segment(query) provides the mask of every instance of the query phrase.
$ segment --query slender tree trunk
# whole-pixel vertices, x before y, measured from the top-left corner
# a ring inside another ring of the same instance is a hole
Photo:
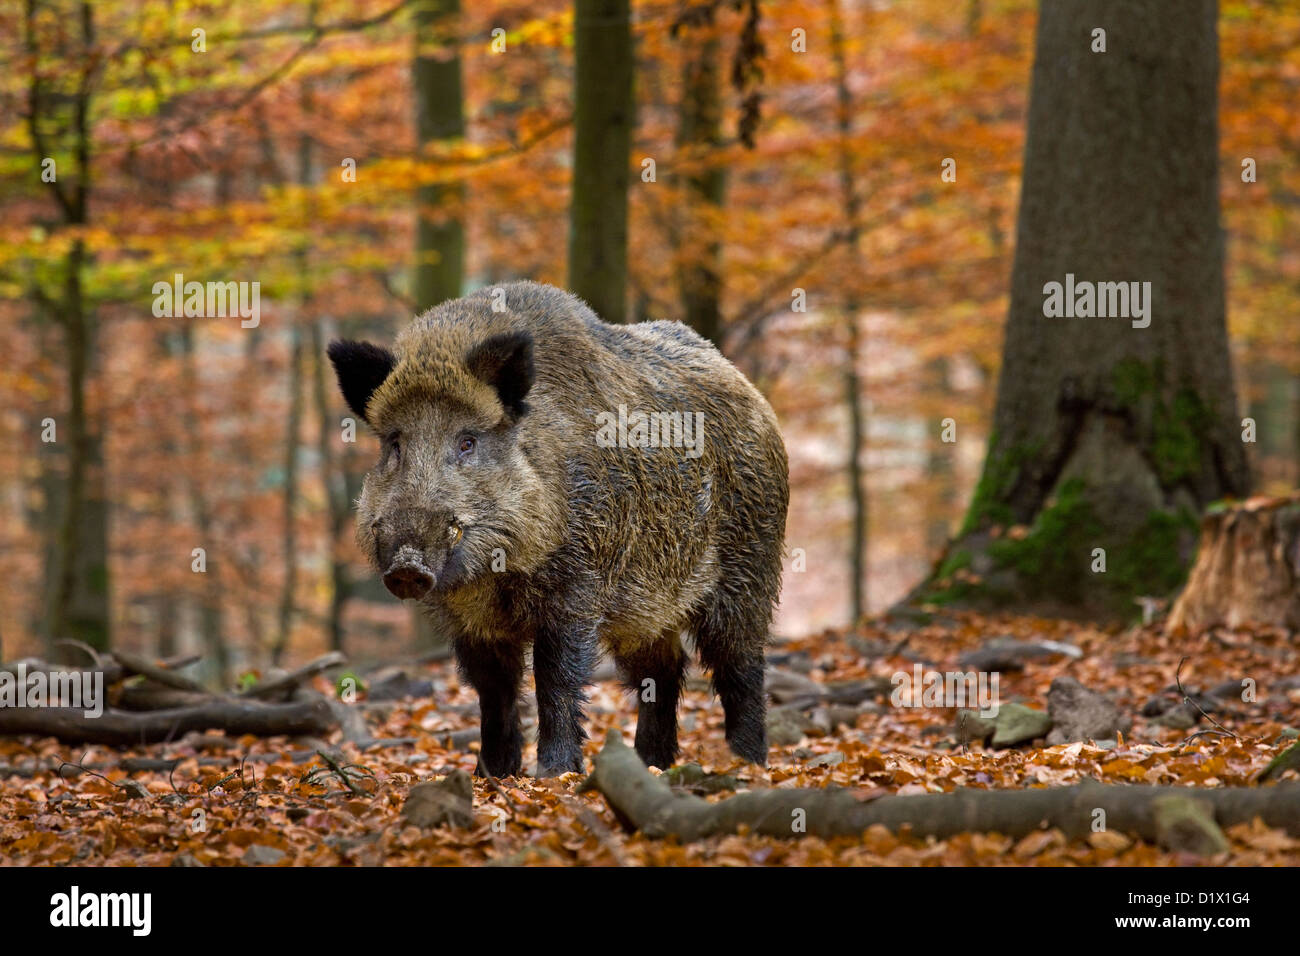
[[[215,538],[215,524],[210,503],[203,487],[196,465],[207,445],[200,400],[202,381],[195,350],[193,326],[187,322],[181,329],[179,340],[185,379],[190,385],[184,407],[184,431],[188,441],[188,460],[192,464],[186,475],[186,492],[198,539],[196,546],[204,549],[205,566],[198,592],[197,608],[199,632],[204,652],[203,668],[205,681],[222,688],[230,687],[230,654],[224,630],[223,605],[225,591],[220,574],[223,559],[222,550]],[[189,556],[187,547],[183,558]]]
[[[1250,480],[1237,417],[1225,322],[1223,235],[1219,218],[1217,108],[1218,59],[1215,0],[1187,0],[1174,17],[1159,0],[1082,0],[1041,4],[1008,322],[994,424],[984,468],[961,535],[943,565],[968,568],[973,577],[927,583],[916,598],[1116,615],[1133,613],[1133,596],[1167,593],[1181,583],[1195,543],[1199,511],[1208,501],[1248,492]],[[1090,296],[1073,283],[1125,283]],[[1106,52],[1094,52],[1097,27],[1106,29]],[[1098,317],[1102,304],[1121,317]]]
[[[82,280],[88,254],[79,237],[72,242],[64,263],[64,281],[58,312],[65,336],[68,412],[58,424],[60,442],[67,442],[65,493],[48,574],[53,582],[48,605],[50,639],[73,638],[100,649],[110,646],[108,506],[102,444],[102,424],[87,404],[87,393],[98,366],[98,324],[93,305],[86,301]],[[33,74],[29,96],[30,128],[38,162],[51,155],[44,135],[50,119],[56,127],[66,123],[69,142],[56,144],[72,153],[72,172],[48,184],[66,227],[87,225],[90,184],[90,83],[82,81],[74,91],[45,91],[42,80]],[[93,12],[89,3],[78,5],[80,39],[90,65],[94,38]],[[27,48],[38,56],[34,24],[38,4],[29,0],[24,11]]]
[[[684,192],[684,207],[679,211],[681,220],[678,279],[683,305],[683,321],[716,345],[721,345],[722,243],[718,228],[726,190],[726,171],[722,166],[713,165],[688,175]],[[679,151],[695,163],[722,143],[720,71],[721,55],[719,40],[712,34],[698,37],[685,30],[682,37],[685,50],[683,85],[677,140]]]
[[[848,469],[852,503],[852,534],[850,548],[851,581],[850,596],[853,619],[858,620],[869,611],[867,580],[869,571],[868,558],[869,500],[864,462],[867,443],[867,418],[862,399],[862,385],[858,369],[864,346],[859,327],[860,299],[852,290],[843,302],[848,335],[844,375],[845,400],[849,411]],[[849,142],[852,126],[852,101],[848,83],[848,71],[841,14],[838,0],[831,0],[831,45],[836,77],[839,180],[848,233],[846,248],[851,267],[861,282],[867,267],[860,245],[860,203],[853,168],[853,157]]]
[[[32,526],[39,529],[42,546],[42,600],[32,629],[40,636],[47,660],[53,660],[56,618],[55,609],[60,590],[61,576],[58,571],[61,551],[60,534],[64,524],[63,513],[67,503],[67,457],[66,442],[41,440],[38,450],[39,472],[36,481],[40,502],[28,515]],[[36,318],[36,334],[41,354],[56,354],[63,343],[57,315],[43,301]],[[54,383],[46,380],[45,385],[53,390]]]
[[[300,441],[302,423],[303,353],[301,328],[296,324],[290,329],[289,409],[284,464],[284,480],[282,498],[283,523],[282,535],[283,581],[279,606],[276,637],[272,650],[272,662],[279,665],[288,646],[296,605],[299,553],[295,515],[299,481]]]
[[[955,462],[953,456],[954,444],[942,442],[943,419],[948,416],[940,412],[930,417],[927,429],[927,438],[930,449],[928,457],[927,473],[934,486],[927,502],[926,539],[927,554],[933,555],[941,552],[950,539],[952,532],[952,516],[957,495]],[[927,390],[933,395],[948,397],[948,360],[942,356],[927,363],[924,374]]]
[[[627,320],[627,241],[629,165],[634,116],[633,63],[629,0],[575,0],[575,126],[568,266],[569,288],[607,322],[621,323]]]
[[[416,30],[413,78],[416,106],[417,149],[423,156],[431,144],[452,145],[465,137],[461,59],[459,54],[460,0],[422,0],[416,7]],[[414,289],[417,312],[422,312],[443,301],[461,296],[464,273],[465,242],[461,208],[464,200],[463,182],[422,185],[417,192],[417,226]]]
[[[300,445],[303,417],[304,364],[303,329],[311,304],[309,267],[306,248],[302,247],[296,254],[299,291],[298,309],[290,333],[290,402],[284,465],[283,506],[284,519],[283,538],[284,579],[279,610],[277,635],[272,651],[272,662],[279,666],[289,645],[296,606],[296,594],[298,579],[299,549],[296,522],[296,505],[299,495]],[[309,136],[303,135],[299,138],[297,181],[304,188],[312,182],[312,142]],[[308,113],[309,93],[303,90],[303,111]]]
[[[416,29],[413,77],[416,105],[417,150],[425,156],[433,146],[453,146],[465,137],[462,67],[459,51],[460,0],[424,0],[416,7]],[[418,189],[414,289],[416,311],[421,313],[446,300],[461,296],[465,266],[465,237],[462,219],[465,194],[463,182],[429,184]],[[426,652],[445,647],[445,638],[436,633],[427,614],[416,604],[411,610],[416,650]],[[339,593],[337,576],[335,594]]]
[[[346,571],[347,566],[341,555],[339,540],[349,519],[349,502],[339,460],[333,448],[338,435],[330,409],[323,322],[319,319],[311,325],[311,350],[313,357],[313,396],[319,428],[318,439],[318,453],[326,504],[326,530],[330,583],[330,600],[326,619],[330,650],[344,650],[343,610],[350,595]]]

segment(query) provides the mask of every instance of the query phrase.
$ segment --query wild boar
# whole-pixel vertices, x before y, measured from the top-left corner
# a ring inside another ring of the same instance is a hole
[[[482,737],[477,772],[501,777],[521,772],[520,694],[527,648],[531,647],[537,702],[537,773],[541,777],[583,769],[585,691],[599,645],[609,650],[639,702],[635,747],[646,764],[668,768],[678,755],[677,707],[687,661],[681,638],[688,632],[724,709],[726,739],[734,753],[761,766],[767,759],[763,655],[780,586],[788,492],[787,457],[774,412],[755,387],[708,342],[679,322],[607,325],[575,296],[541,283],[515,282],[442,303],[399,333],[394,350],[363,342],[335,341],[327,349],[346,403],[381,439],[380,460],[364,481],[357,508],[357,540],[395,597],[420,601],[450,640],[459,668],[480,697]]]

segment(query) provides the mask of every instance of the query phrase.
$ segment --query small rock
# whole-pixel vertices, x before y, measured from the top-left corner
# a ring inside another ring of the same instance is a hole
[[[768,667],[765,676],[765,689],[775,702],[782,704],[798,703],[807,706],[820,700],[826,694],[823,685],[801,674],[775,667]]]
[[[150,799],[151,795],[147,788],[141,783],[136,780],[128,778],[120,782],[121,788],[128,793],[131,798],[146,799]]]
[[[467,828],[473,824],[473,785],[470,776],[458,768],[440,781],[419,784],[411,788],[401,814],[408,824],[423,828],[429,828],[445,824],[455,827]]]
[[[1230,700],[1236,702],[1242,702],[1242,696],[1245,690],[1242,680],[1229,680],[1219,684],[1207,691],[1208,696],[1224,700]]]
[[[202,867],[205,865],[190,853],[180,853],[173,857],[169,867]]]
[[[1166,696],[1162,695],[1154,695],[1145,702],[1139,712],[1145,717],[1152,718],[1160,716],[1175,705],[1177,701]]]
[[[723,774],[707,774],[699,764],[691,763],[675,766],[664,772],[660,777],[671,786],[680,787],[699,793],[713,793],[735,791],[738,787],[738,782],[734,777]]]
[[[996,719],[983,717],[975,710],[964,709],[958,711],[954,729],[956,739],[959,743],[964,744],[975,741],[986,743],[993,735],[997,728]]]
[[[1178,730],[1189,730],[1199,722],[1201,714],[1191,703],[1180,703],[1165,711],[1154,719],[1153,723],[1165,727]]]
[[[1117,670],[1125,670],[1137,667],[1154,665],[1156,662],[1148,658],[1129,652],[1119,652],[1114,657],[1114,665]]]
[[[258,844],[253,844],[247,847],[243,855],[243,862],[247,865],[276,865],[286,857],[284,851],[274,847]]]
[[[1047,713],[1018,704],[1011,703],[1001,706],[995,719],[995,729],[992,740],[992,746],[996,748],[1010,747],[1023,743],[1027,743],[1044,736],[1052,729],[1052,719]]]
[[[1295,770],[1300,772],[1300,742],[1292,745],[1281,754],[1272,759],[1259,777],[1260,782],[1279,777],[1287,770]]]
[[[792,746],[797,744],[808,734],[821,734],[821,728],[796,707],[776,707],[769,709],[767,716],[767,726],[769,741],[775,746]]]
[[[1212,813],[1204,803],[1188,796],[1175,794],[1155,798],[1152,807],[1158,842],[1165,848],[1174,852],[1183,852],[1201,856],[1212,856],[1229,850],[1230,845],[1215,821]]]
[[[895,643],[871,637],[864,637],[851,633],[846,640],[850,647],[866,660],[873,660],[883,657],[891,651]]]
[[[1048,746],[1079,741],[1113,738],[1118,733],[1128,734],[1133,722],[1108,698],[1083,686],[1080,682],[1070,676],[1061,676],[1053,681],[1048,694],[1048,711],[1054,725],[1046,741]]]
[[[967,669],[983,672],[1004,672],[1021,671],[1024,667],[1023,659],[1006,650],[993,647],[985,647],[977,650],[965,653],[959,656],[958,661],[961,666]]]
[[[831,767],[842,763],[845,758],[844,752],[836,751],[832,751],[820,755],[808,762],[807,767]]]
[[[859,712],[855,707],[833,706],[816,707],[810,714],[808,718],[826,734],[831,734],[841,727],[854,728]]]
[[[430,697],[433,693],[433,683],[428,680],[414,680],[403,670],[399,670],[371,684],[367,693],[367,699],[371,701],[396,701],[412,698]]]
[[[1048,640],[1034,641],[1021,641],[1008,636],[990,639],[979,649],[959,656],[959,663],[970,668],[987,671],[1021,671],[1025,661],[1064,656],[1077,659],[1083,656],[1082,650],[1075,645]]]
[[[873,701],[881,697],[888,697],[893,691],[894,683],[891,677],[882,676],[859,680],[832,682],[825,685],[823,690],[828,701],[834,704],[849,706],[858,706],[866,702]]]
[[[810,673],[814,667],[814,663],[809,653],[805,651],[770,652],[767,656],[767,664],[803,675]]]

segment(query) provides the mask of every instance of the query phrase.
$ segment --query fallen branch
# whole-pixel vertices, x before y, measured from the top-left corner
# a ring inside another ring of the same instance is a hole
[[[56,677],[63,681],[79,682],[83,686],[93,681],[96,674],[102,674],[103,686],[108,686],[122,679],[127,674],[116,661],[105,661],[102,666],[87,668],[53,664],[34,658],[28,658],[22,660],[0,665],[0,673],[8,674],[16,678],[22,677],[28,680],[38,673],[44,675],[47,682]]]
[[[114,702],[117,708],[133,712],[181,709],[198,705],[218,698],[210,694],[204,694],[167,687],[161,687],[148,680],[136,685],[129,683],[122,687]]]
[[[148,712],[130,712],[107,709],[97,717],[86,717],[84,709],[64,707],[29,708],[25,707],[0,707],[0,734],[32,734],[55,737],[65,742],[85,742],[128,746],[164,741],[194,730],[219,729],[230,735],[287,736],[321,735],[335,728],[335,718],[323,700],[276,704],[214,698],[191,707]]]
[[[865,803],[844,790],[775,789],[747,792],[713,803],[692,795],[674,792],[642,764],[635,751],[625,745],[617,732],[611,732],[597,757],[591,783],[603,794],[622,825],[652,837],[675,837],[684,842],[746,830],[775,837],[858,836],[877,823],[896,833],[906,827],[914,836],[944,838],[965,832],[996,832],[1016,838],[1044,828],[1059,827],[1070,838],[1086,835],[1101,818],[1106,829],[1131,834],[1153,842],[1161,838],[1155,815],[1163,799],[1194,800],[1204,805],[1221,828],[1259,818],[1268,826],[1281,827],[1300,837],[1300,783],[1288,782],[1269,787],[1201,789],[1135,785],[1105,785],[1089,781],[1072,787],[1034,790],[958,790],[948,793],[882,797]]]
[[[173,689],[206,695],[206,689],[195,681],[158,664],[153,663],[144,657],[122,650],[115,649],[110,652],[112,656],[128,674],[142,675],[159,684]]]
[[[243,691],[240,696],[247,698],[263,699],[277,695],[290,693],[305,681],[330,668],[346,664],[347,660],[342,653],[335,651],[314,660],[293,671],[268,681],[257,684]]]

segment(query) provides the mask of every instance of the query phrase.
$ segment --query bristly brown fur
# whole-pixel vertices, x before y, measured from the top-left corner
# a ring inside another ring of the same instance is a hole
[[[479,768],[500,776],[520,770],[518,699],[524,648],[532,645],[539,711],[539,773],[581,770],[583,690],[598,643],[611,650],[640,701],[637,744],[643,759],[664,766],[677,756],[676,702],[682,674],[681,633],[690,633],[725,708],[728,740],[739,755],[765,763],[764,647],[779,590],[788,492],[787,459],[774,413],[761,395],[712,345],[678,322],[606,325],[574,296],[549,286],[520,281],[444,303],[416,319],[395,341],[396,364],[364,402],[365,418],[387,444],[379,466],[368,476],[359,502],[357,540],[383,573],[395,554],[417,554],[436,582],[422,600],[451,639],[462,671],[480,692],[484,733]],[[599,413],[617,416],[621,405],[629,412],[703,414],[703,440],[696,458],[681,448],[602,447],[596,440]]]

